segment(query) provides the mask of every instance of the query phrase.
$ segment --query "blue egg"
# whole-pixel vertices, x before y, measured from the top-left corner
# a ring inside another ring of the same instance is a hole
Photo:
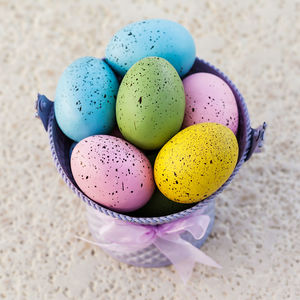
[[[184,76],[191,68],[195,60],[195,45],[191,34],[181,25],[173,21],[160,19],[152,19],[129,24],[114,35],[106,49],[106,55],[107,61],[116,72],[123,76],[133,64],[145,57],[154,56],[162,57],[170,62],[178,72],[180,76]]]
[[[92,57],[84,57],[76,60],[66,68],[59,80],[56,91],[54,106],[55,116],[58,124],[63,133],[71,139],[77,142],[89,136],[99,134],[108,134],[114,128],[116,123],[115,116],[115,106],[119,83],[114,73],[110,68],[103,60]]]

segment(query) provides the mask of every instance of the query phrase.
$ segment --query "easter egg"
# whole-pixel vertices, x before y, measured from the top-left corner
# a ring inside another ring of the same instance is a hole
[[[179,212],[189,208],[193,206],[195,204],[188,204],[178,203],[170,200],[162,194],[159,190],[160,189],[156,189],[150,200],[146,203],[146,205],[141,208],[133,213],[132,212],[133,216],[138,217],[156,217],[165,216]]]
[[[106,207],[118,212],[128,212],[136,210],[145,205],[150,198],[154,191],[155,187],[152,168],[149,161],[142,152],[129,143],[122,139],[116,137],[105,135],[95,135],[81,140],[75,147],[72,153],[71,160],[71,168],[74,179],[81,190],[85,194],[91,199]]]
[[[115,71],[122,75],[123,75],[138,61],[146,57],[153,56],[162,57],[170,62],[181,76],[185,75],[189,71],[193,64],[195,59],[195,45],[191,34],[181,25],[173,21],[161,19],[152,19],[136,22],[128,25],[123,28],[113,36],[106,49],[106,55],[107,61]]]
[[[217,76],[209,73],[196,73],[184,78],[183,83],[185,92],[186,102],[185,115],[183,123],[183,128],[199,123],[208,122],[213,122],[221,124],[231,129],[236,135],[238,127],[238,109],[234,94],[226,82]]]
[[[120,86],[117,97],[116,110],[116,115],[118,126],[123,136],[129,141],[135,145],[143,149],[148,150],[158,149],[174,135],[178,132],[181,127],[184,115],[185,105],[185,99],[182,81],[176,71],[169,62],[162,58],[154,57],[149,57],[141,60],[134,65],[125,75]]]
[[[154,170],[154,176],[157,186],[164,195],[171,200],[182,203],[191,203],[200,201],[211,195],[221,187],[231,175],[236,165],[238,157],[238,145],[236,137],[230,129],[223,125],[215,123],[200,123],[186,128],[178,133],[169,141],[164,146],[160,151],[155,161]]]
[[[116,76],[107,64],[103,60],[91,57],[83,57],[76,60],[70,65],[66,69],[61,76],[57,86],[54,104],[55,117],[60,128],[66,136],[75,141],[79,141],[89,136],[97,134],[105,134],[110,132],[114,127],[116,123],[115,118],[115,107],[116,97],[119,85]]]

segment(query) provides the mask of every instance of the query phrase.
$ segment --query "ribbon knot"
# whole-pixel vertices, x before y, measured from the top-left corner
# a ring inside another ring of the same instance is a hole
[[[181,234],[187,231],[191,233],[194,238],[198,240],[204,237],[210,222],[210,217],[197,211],[189,216],[169,223],[154,226],[150,225],[140,225],[112,218],[101,213],[92,208],[88,207],[88,220],[91,232],[97,242],[92,242],[83,238],[79,237],[78,238],[101,247],[105,250],[116,252],[120,254],[128,254],[145,248],[153,244],[170,260],[181,277],[185,284],[191,275],[195,262],[214,267],[221,268],[218,264],[203,252],[181,237]]]

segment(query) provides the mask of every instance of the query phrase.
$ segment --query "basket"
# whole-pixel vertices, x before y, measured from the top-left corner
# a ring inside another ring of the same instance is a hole
[[[239,117],[239,123],[237,136],[239,147],[239,155],[237,164],[233,172],[229,178],[214,194],[192,207],[181,212],[165,216],[157,217],[134,217],[124,214],[115,212],[98,204],[83,194],[75,182],[70,168],[69,151],[72,141],[64,135],[58,126],[54,115],[53,102],[48,100],[45,96],[39,95],[36,103],[37,115],[41,120],[49,136],[51,151],[55,165],[58,171],[67,185],[71,188],[74,193],[86,203],[87,207],[89,228],[93,236],[97,241],[97,218],[103,214],[113,218],[137,224],[154,226],[168,223],[188,217],[197,211],[209,216],[210,220],[204,236],[200,239],[195,239],[188,231],[181,233],[181,238],[187,241],[196,248],[200,248],[206,240],[212,229],[214,221],[214,199],[232,180],[239,170],[243,163],[249,159],[254,152],[259,152],[262,147],[264,138],[264,132],[266,128],[265,123],[256,129],[250,128],[250,121],[245,101],[239,91],[226,75],[209,63],[197,58],[191,70],[186,76],[199,72],[206,72],[211,73],[223,79],[229,85],[233,92],[237,102]],[[162,267],[172,263],[154,244],[152,244],[140,250],[128,253],[124,253],[116,251],[108,251],[110,255],[118,260],[128,264],[143,267]]]

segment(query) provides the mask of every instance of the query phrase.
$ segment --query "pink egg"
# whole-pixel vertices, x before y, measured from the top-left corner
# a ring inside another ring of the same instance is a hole
[[[183,128],[199,123],[206,122],[212,122],[221,124],[226,126],[232,130],[236,135],[238,127],[238,110],[236,101],[233,93],[225,81],[215,75],[208,73],[196,73],[187,77],[183,80],[184,90],[185,90],[186,104],[185,115],[183,123]]]
[[[155,187],[152,168],[150,163],[146,156],[139,150],[129,143],[122,139],[116,137],[105,135],[96,135],[84,139],[77,144],[72,153],[71,160],[71,168],[74,179],[79,187],[88,197],[102,205],[119,212],[128,212],[136,210],[145,205],[151,197]]]

